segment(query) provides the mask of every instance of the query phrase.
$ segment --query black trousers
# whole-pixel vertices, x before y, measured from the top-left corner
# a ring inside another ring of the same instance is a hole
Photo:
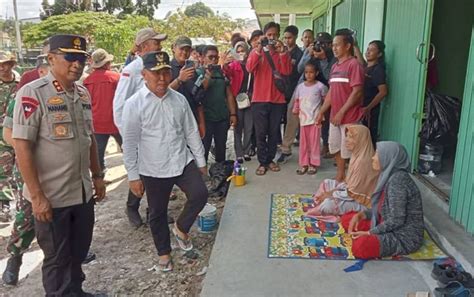
[[[374,149],[376,149],[376,143],[378,140],[378,127],[379,121],[380,107],[378,106],[371,110],[369,118],[365,118],[362,120],[362,124],[369,128]]]
[[[203,144],[205,151],[205,158],[207,162],[212,140],[214,138],[215,150],[215,162],[221,162],[225,161],[226,155],[226,148],[227,136],[229,128],[229,120],[224,120],[216,122],[212,121],[206,121],[206,133],[203,139]]]
[[[86,279],[81,267],[82,262],[88,253],[92,238],[94,222],[94,200],[90,199],[88,203],[61,208],[53,208],[53,220],[49,223],[35,221],[35,230],[38,243],[44,254],[42,273],[43,285],[45,290],[46,296],[79,296],[82,291],[82,283]]]
[[[257,142],[257,154],[259,163],[264,166],[268,166],[274,159],[277,151],[277,144],[281,137],[281,132],[280,127],[282,115],[285,108],[285,104],[261,103],[252,103],[252,110]]]
[[[329,133],[330,121],[330,108],[324,115],[325,119],[326,120],[322,122],[322,128],[321,133],[323,141],[323,145],[328,146]]]
[[[186,166],[181,176],[169,178],[157,178],[145,176],[141,176],[145,187],[149,209],[150,221],[149,223],[154,242],[159,256],[171,253],[170,232],[167,220],[168,216],[167,213],[170,194],[174,185],[178,185],[186,195],[187,200],[181,213],[176,221],[176,223],[180,231],[188,233],[196,218],[207,202],[208,196],[208,192],[201,174],[194,161]]]
[[[99,160],[102,170],[105,170],[105,153],[109,138],[110,138],[111,135],[116,141],[120,148],[122,145],[122,139],[121,135],[119,133],[115,134],[94,134],[96,139],[98,151]]]

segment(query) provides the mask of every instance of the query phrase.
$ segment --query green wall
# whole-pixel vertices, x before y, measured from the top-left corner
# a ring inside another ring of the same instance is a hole
[[[431,40],[436,48],[436,59],[438,71],[439,84],[434,91],[444,94],[453,96],[462,99],[464,88],[472,27],[474,19],[474,1],[435,0]]]

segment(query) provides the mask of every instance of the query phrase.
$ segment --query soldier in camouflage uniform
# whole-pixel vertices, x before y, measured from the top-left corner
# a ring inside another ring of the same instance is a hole
[[[13,68],[16,64],[16,58],[9,53],[0,51],[0,131],[0,204],[1,208],[0,213],[0,221],[7,221],[10,219],[9,214],[9,202],[13,199],[12,176],[12,172],[14,165],[14,159],[15,159],[13,147],[4,141],[3,136],[3,123],[9,102],[14,99],[16,86],[20,79],[18,73],[14,72]]]
[[[8,285],[16,285],[18,281],[19,270],[22,263],[22,255],[29,247],[35,236],[34,225],[34,220],[31,203],[25,199],[22,192],[23,188],[23,180],[16,164],[13,169],[12,181],[13,195],[16,200],[16,213],[14,223],[9,241],[6,249],[10,253],[11,257],[8,261],[6,268],[2,276],[4,283]],[[13,113],[15,104],[15,100],[10,100],[7,109],[6,115],[3,124],[3,129],[4,141],[11,144],[12,142]],[[41,77],[47,74],[48,68],[48,64],[44,56],[38,56],[37,67],[42,67]]]

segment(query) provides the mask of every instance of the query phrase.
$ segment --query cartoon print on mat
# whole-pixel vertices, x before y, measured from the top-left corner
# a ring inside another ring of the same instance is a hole
[[[330,223],[321,221],[317,219],[304,216],[305,209],[313,206],[312,194],[273,194],[271,205],[271,218],[270,227],[268,257],[275,258],[299,258],[322,259],[354,259],[351,252],[352,240],[349,234],[346,234],[340,223]],[[425,241],[424,245],[418,252],[405,256],[390,258],[394,260],[430,260],[442,257],[446,255],[439,249],[425,231]]]

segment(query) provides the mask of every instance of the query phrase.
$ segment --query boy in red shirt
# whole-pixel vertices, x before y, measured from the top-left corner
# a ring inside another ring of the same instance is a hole
[[[274,22],[270,22],[264,26],[264,36],[260,37],[260,42],[264,38],[268,39],[269,44],[263,47],[261,43],[256,48],[252,50],[247,61],[246,68],[248,72],[254,74],[254,85],[252,97],[251,107],[256,134],[257,144],[257,152],[258,160],[260,164],[256,171],[256,175],[264,175],[268,169],[275,172],[280,170],[279,166],[273,162],[277,149],[277,142],[281,138],[280,123],[286,104],[285,97],[275,86],[272,70],[267,57],[264,51],[268,51],[275,65],[277,71],[284,75],[289,75],[292,71],[291,57],[285,49],[280,53],[275,51],[275,42],[278,38],[280,33],[280,26]]]
[[[346,125],[357,123],[359,122],[362,114],[362,107],[364,76],[364,69],[353,55],[354,39],[352,35],[352,30],[346,29],[341,29],[336,31],[332,46],[334,56],[338,59],[337,63],[333,65],[329,81],[330,88],[323,105],[317,118],[319,124],[324,118],[324,113],[331,107],[330,118],[329,141],[329,147],[330,153],[335,155],[337,166],[337,171],[336,180],[340,182],[344,181],[345,177],[345,159],[349,159],[351,155],[346,146],[346,138],[345,129]]]

